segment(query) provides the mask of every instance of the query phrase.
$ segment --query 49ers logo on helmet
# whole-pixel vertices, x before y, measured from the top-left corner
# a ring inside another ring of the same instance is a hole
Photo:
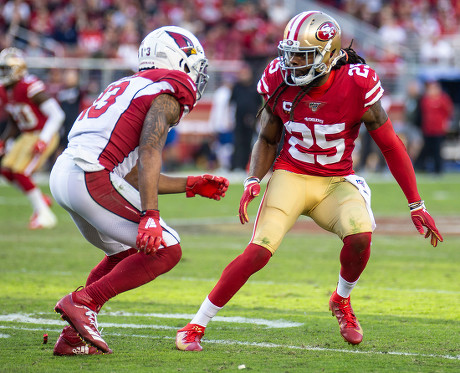
[[[316,33],[316,38],[321,41],[327,41],[333,38],[337,33],[337,29],[335,25],[331,22],[330,21],[326,22],[321,25]]]
[[[169,31],[166,31],[174,40],[178,46],[187,56],[188,57],[192,55],[193,54],[197,54],[196,50],[195,49],[191,40],[182,34]]]

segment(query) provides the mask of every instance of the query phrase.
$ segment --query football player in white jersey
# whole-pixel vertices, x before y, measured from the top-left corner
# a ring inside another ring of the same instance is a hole
[[[112,353],[97,328],[97,314],[105,302],[118,294],[145,284],[173,268],[181,258],[179,235],[161,219],[158,194],[185,193],[188,198],[197,195],[217,200],[224,196],[229,184],[226,178],[210,175],[173,177],[162,174],[162,151],[169,130],[191,111],[202,94],[208,79],[205,70],[208,63],[201,44],[193,34],[180,27],[166,26],[153,31],[145,37],[139,48],[139,72],[110,84],[99,96],[76,120],[69,134],[69,145],[55,163],[50,176],[50,186],[54,198],[69,213],[82,234],[89,242],[105,252],[106,256],[89,274],[85,287],[64,297],[56,304],[55,309],[70,325],[64,329],[54,348],[54,354],[61,355]],[[87,349],[78,336],[88,343]]]
[[[244,284],[252,274],[264,267],[279,246],[283,238],[300,215],[310,216],[320,227],[337,235],[344,242],[340,254],[340,268],[338,284],[329,301],[329,308],[338,321],[341,335],[348,343],[359,344],[363,337],[363,331],[350,305],[350,294],[364,269],[370,256],[371,238],[375,226],[370,204],[370,191],[364,179],[354,175],[351,155],[362,122],[381,150],[393,175],[407,198],[412,219],[419,233],[429,237],[434,247],[442,237],[419,195],[412,163],[404,146],[395,133],[390,120],[380,104],[383,89],[376,73],[350,47],[341,49],[341,29],[332,17],[317,11],[302,12],[292,18],[285,29],[283,40],[279,44],[279,56],[267,66],[258,85],[258,91],[266,100],[261,112],[261,130],[252,151],[249,175],[245,182],[239,212],[241,224],[248,222],[247,206],[260,192],[260,181],[273,166],[274,170],[257,214],[252,238],[245,251],[226,267],[220,279],[189,324],[177,332],[176,345],[179,350],[202,351],[200,342],[207,324]],[[285,132],[283,146],[279,156],[275,159],[284,126]]]
[[[66,115],[54,97],[49,96],[45,85],[40,79],[28,73],[24,54],[19,49],[10,47],[3,50],[0,54],[0,106],[4,107],[9,117],[9,122],[0,139],[1,175],[21,190],[28,198],[33,208],[33,212],[29,224],[29,229],[53,228],[57,222],[56,217],[50,208],[51,198],[43,193],[33,180],[32,175],[46,162],[56,149],[59,141],[58,132],[62,125]]]

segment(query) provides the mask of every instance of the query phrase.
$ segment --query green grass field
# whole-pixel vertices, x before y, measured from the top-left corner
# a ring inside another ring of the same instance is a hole
[[[413,229],[401,234],[399,227],[412,225],[403,194],[391,177],[368,178],[373,194],[373,209],[379,223],[380,218],[394,223],[398,233],[379,225],[374,235],[371,259],[352,295],[353,306],[364,330],[364,341],[358,346],[347,345],[340,336],[337,322],[328,310],[328,299],[337,281],[341,243],[333,234],[297,229],[287,235],[281,247],[266,267],[252,278],[207,327],[201,354],[176,351],[174,343],[175,332],[189,321],[216,282],[225,266],[244,249],[251,235],[251,226],[240,226],[237,213],[242,188],[240,182],[232,183],[226,198],[218,202],[197,197],[188,199],[183,196],[161,196],[160,208],[163,218],[181,234],[183,258],[176,268],[147,285],[120,295],[106,303],[98,318],[105,340],[114,351],[112,355],[96,356],[55,357],[51,352],[64,323],[52,310],[57,300],[84,283],[88,273],[104,255],[84,240],[64,210],[55,205],[54,209],[60,221],[57,228],[46,231],[28,231],[27,225],[31,210],[27,199],[15,189],[0,184],[0,372],[214,372],[218,371],[289,372],[460,372],[460,278],[458,269],[460,261],[460,174],[435,179],[425,176],[419,178],[419,189],[446,240],[435,249]],[[252,223],[260,198],[249,207]],[[49,344],[43,344],[43,333],[49,334]]]

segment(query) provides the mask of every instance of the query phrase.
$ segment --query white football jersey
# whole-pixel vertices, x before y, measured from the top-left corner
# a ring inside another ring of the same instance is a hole
[[[86,171],[90,172],[105,169],[112,171],[123,177],[135,166],[138,158],[138,149],[140,136],[145,118],[153,100],[160,94],[170,94],[179,102],[181,110],[180,119],[192,110],[196,102],[196,87],[193,81],[184,73],[179,71],[160,69],[149,69],[119,80],[109,85],[90,106],[81,113],[74,123],[68,137],[69,143],[66,152],[74,158],[76,164]]]

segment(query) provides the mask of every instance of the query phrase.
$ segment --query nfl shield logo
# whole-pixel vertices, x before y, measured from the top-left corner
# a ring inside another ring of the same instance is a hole
[[[316,112],[318,109],[322,104],[321,102],[310,102],[309,105],[308,105],[311,110],[311,111]]]

